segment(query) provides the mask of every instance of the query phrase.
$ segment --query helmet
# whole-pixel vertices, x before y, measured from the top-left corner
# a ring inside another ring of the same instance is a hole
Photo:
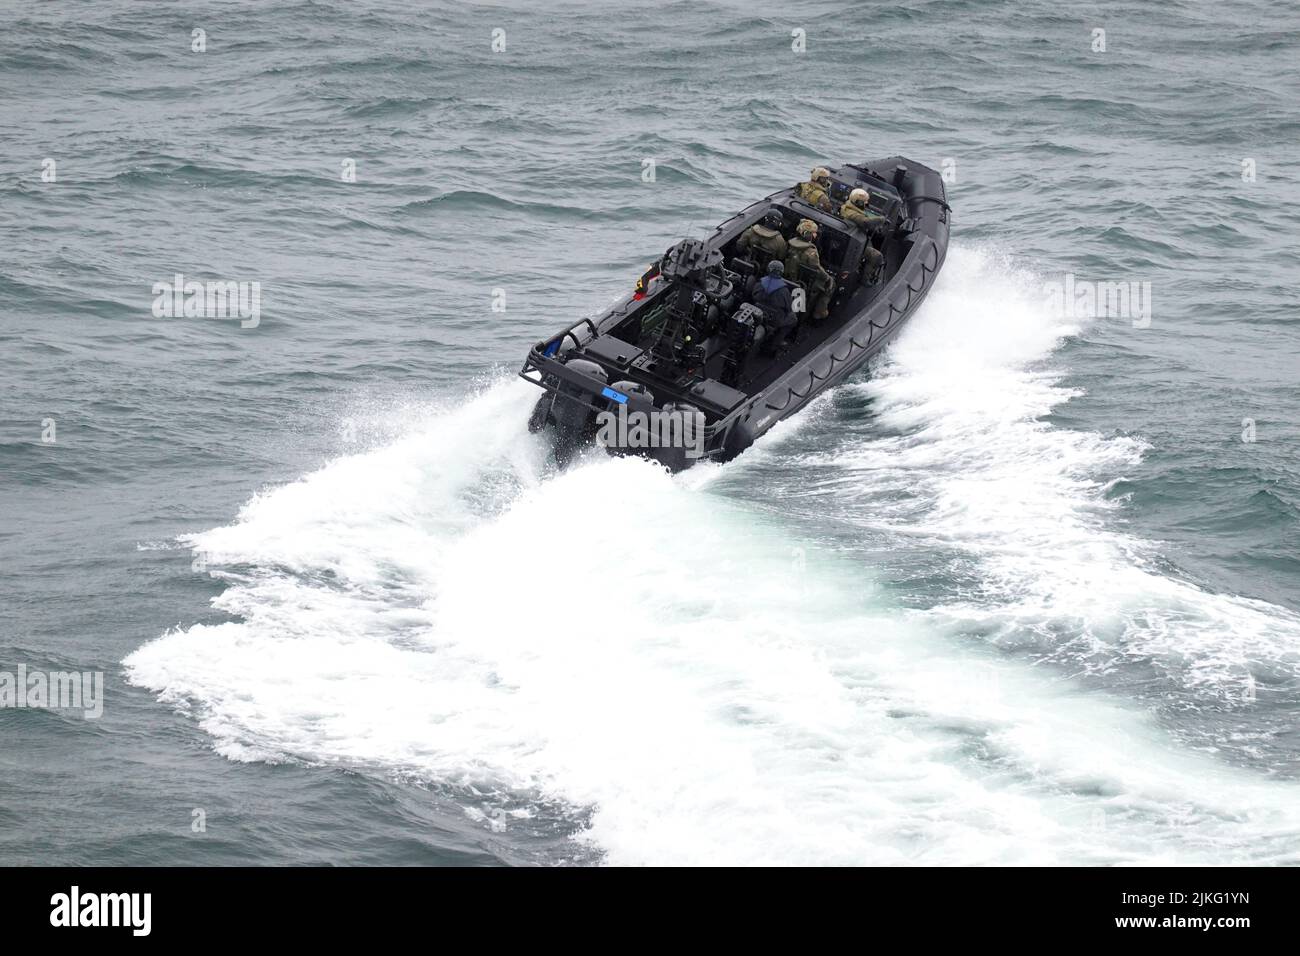
[[[820,166],[812,168],[811,175],[811,180],[816,182],[830,179],[830,172],[826,167]]]
[[[775,259],[767,265],[767,274],[773,276],[784,276],[784,267],[782,262],[778,259]]]
[[[771,210],[761,219],[761,224],[769,228],[780,230],[784,225],[784,218],[781,213],[776,210]]]
[[[870,198],[870,194],[866,189],[860,188],[856,188],[850,193],[849,200],[860,207],[865,207],[869,204]]]
[[[817,234],[818,230],[817,224],[812,220],[808,219],[804,219],[799,222],[796,232],[800,237],[809,238],[815,238]]]

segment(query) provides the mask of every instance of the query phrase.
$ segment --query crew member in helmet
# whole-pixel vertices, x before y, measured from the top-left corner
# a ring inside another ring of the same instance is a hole
[[[796,238],[789,240],[789,249],[785,263],[785,275],[791,280],[803,285],[810,299],[811,314],[814,321],[821,321],[827,317],[831,297],[834,291],[834,278],[821,267],[816,241],[818,230],[817,224],[811,220],[805,219],[798,224]]]
[[[830,173],[826,167],[818,166],[812,169],[809,181],[799,183],[796,189],[797,195],[809,204],[828,212],[833,211],[833,207],[829,194],[831,184]]]
[[[784,279],[784,266],[780,260],[772,260],[752,296],[753,303],[763,309],[766,316],[769,334],[763,345],[764,353],[771,355],[793,338],[797,321],[792,305],[792,298],[789,285]]]
[[[867,240],[863,256],[868,283],[878,280],[883,261],[883,255],[873,244],[883,233],[887,222],[884,217],[870,209],[870,194],[865,188],[855,188],[840,210],[841,217],[857,226],[867,234]]]
[[[784,261],[787,254],[787,243],[780,230],[785,223],[780,212],[771,209],[760,221],[743,232],[737,242],[737,249],[743,255],[757,255],[767,261],[774,259]]]

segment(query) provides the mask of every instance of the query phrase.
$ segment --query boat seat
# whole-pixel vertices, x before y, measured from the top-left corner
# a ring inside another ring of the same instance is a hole
[[[804,301],[805,308],[802,314],[807,314],[812,295],[811,290],[811,283],[818,273],[812,266],[805,264],[799,264],[797,275],[792,284],[805,292]],[[799,309],[795,309],[796,315],[801,314]]]
[[[756,269],[756,276],[760,277],[764,275],[769,264],[775,257],[763,250],[756,248],[749,249],[749,257],[755,263]]]
[[[729,343],[727,336],[724,332],[720,331],[703,341],[704,357],[704,364],[722,352],[728,347]]]
[[[728,267],[731,272],[742,277],[753,273],[757,267],[750,254],[752,250],[745,252],[738,251],[734,254]]]
[[[735,258],[732,262],[732,269],[737,275],[738,280],[736,284],[739,289],[742,301],[748,301],[762,274],[762,270],[766,264],[759,265],[755,258]],[[758,251],[751,249],[751,254]]]

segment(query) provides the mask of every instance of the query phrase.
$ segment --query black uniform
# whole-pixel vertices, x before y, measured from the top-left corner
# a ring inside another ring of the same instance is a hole
[[[790,286],[784,279],[769,275],[761,279],[752,296],[753,303],[763,309],[768,321],[769,336],[764,346],[765,351],[773,351],[788,340],[794,333],[796,326],[796,318],[793,311]]]

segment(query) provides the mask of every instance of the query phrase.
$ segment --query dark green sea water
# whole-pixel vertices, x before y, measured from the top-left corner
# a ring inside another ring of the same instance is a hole
[[[0,2],[0,667],[104,672],[104,715],[0,708],[0,863],[1300,863],[1300,345],[1297,283],[1300,6],[1290,3],[791,3]],[[531,342],[624,296],[652,256],[824,163],[895,155],[949,168],[954,229],[948,263],[926,305],[883,359],[735,461],[670,478],[643,462],[592,458],[558,477],[524,424],[535,395],[512,374]],[[260,322],[153,316],[153,285],[175,276],[261,282]],[[1150,283],[1150,320],[1054,310],[1047,290],[1070,274],[1079,282]]]

